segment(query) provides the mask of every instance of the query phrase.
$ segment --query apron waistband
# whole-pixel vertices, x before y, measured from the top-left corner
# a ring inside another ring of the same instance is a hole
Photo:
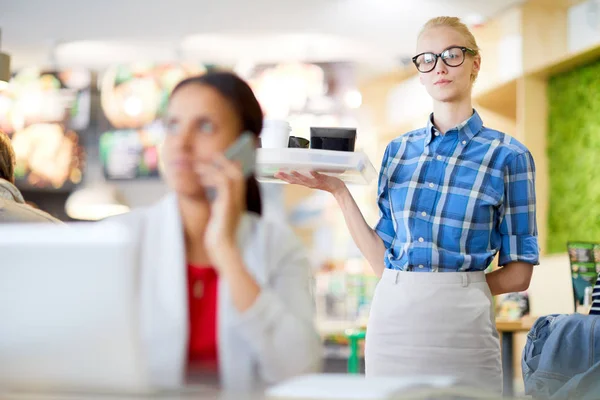
[[[454,284],[466,287],[473,283],[477,283],[486,282],[485,272],[481,271],[467,272],[447,272],[443,273],[435,272],[413,272],[398,270],[394,270],[386,268],[383,272],[381,279],[382,280],[396,284],[400,282],[406,283],[423,284]]]

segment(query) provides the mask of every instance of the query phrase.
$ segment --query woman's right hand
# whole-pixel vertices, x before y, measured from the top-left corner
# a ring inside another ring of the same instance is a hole
[[[301,185],[306,187],[325,191],[335,195],[347,187],[341,179],[311,171],[310,173],[311,177],[306,176],[293,170],[290,174],[281,172],[278,172],[275,177],[291,184]]]

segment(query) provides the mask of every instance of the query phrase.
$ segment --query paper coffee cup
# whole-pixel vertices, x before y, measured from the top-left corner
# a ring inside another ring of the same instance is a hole
[[[260,136],[262,148],[288,148],[289,138],[291,131],[291,126],[286,120],[265,120],[263,124],[263,129]]]

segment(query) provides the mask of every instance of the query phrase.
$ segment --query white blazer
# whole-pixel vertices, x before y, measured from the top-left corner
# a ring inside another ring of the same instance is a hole
[[[318,372],[322,366],[322,345],[314,323],[314,303],[310,288],[310,266],[304,249],[289,227],[246,212],[242,219],[238,234],[238,242],[248,269],[263,289],[254,304],[243,313],[239,313],[232,304],[228,286],[224,280],[220,280],[218,306],[218,349],[220,381],[223,387],[230,390],[256,390],[299,374]],[[185,382],[188,336],[187,278],[183,228],[175,194],[170,194],[154,206],[142,209],[111,219],[128,226],[138,247],[141,274],[140,289],[141,297],[140,320],[143,351],[152,385],[163,388],[176,388]]]

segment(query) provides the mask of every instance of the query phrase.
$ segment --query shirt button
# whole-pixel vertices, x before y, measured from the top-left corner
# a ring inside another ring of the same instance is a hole
[[[439,136],[439,132],[437,131],[435,131],[434,134],[435,136]]]
[[[420,268],[420,269],[424,268],[424,265],[419,265],[418,268]]]
[[[423,211],[421,214],[424,218],[425,217],[427,216],[427,213]]]
[[[429,188],[434,188],[435,184],[434,186],[434,183],[429,183]]]
[[[424,238],[420,237],[418,240],[419,242],[423,243],[424,242]]]
[[[464,140],[462,141],[462,145],[466,145],[467,142]]]
[[[435,158],[439,161],[443,160],[442,159],[442,156],[440,155],[439,155]]]

